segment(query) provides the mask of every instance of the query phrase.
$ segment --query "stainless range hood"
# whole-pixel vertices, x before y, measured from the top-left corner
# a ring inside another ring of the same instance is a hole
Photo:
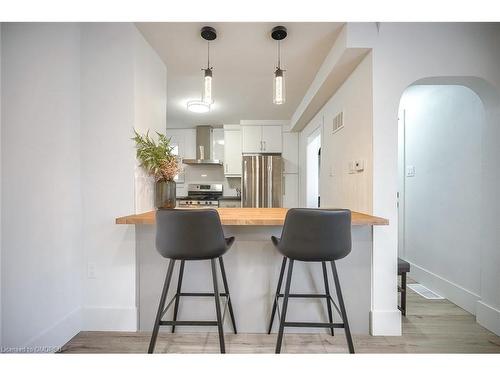
[[[222,161],[212,159],[213,135],[213,127],[206,125],[208,126],[196,126],[196,159],[183,159],[183,164],[196,165],[223,165]]]

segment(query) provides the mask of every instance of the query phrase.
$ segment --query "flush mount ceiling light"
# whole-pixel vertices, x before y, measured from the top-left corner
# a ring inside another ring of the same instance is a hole
[[[210,66],[210,41],[215,40],[217,36],[216,31],[213,27],[206,26],[201,29],[200,35],[203,39],[207,41],[207,67],[203,69],[204,73],[204,79],[202,99],[204,102],[210,105],[213,103],[212,90],[213,67]]]
[[[190,112],[199,113],[206,113],[210,111],[210,104],[209,104],[202,100],[192,100],[187,102],[187,108]]]
[[[272,38],[277,41],[277,65],[276,69],[274,73],[273,84],[273,103],[279,105],[285,103],[285,79],[284,74],[285,70],[281,69],[281,59],[280,42],[287,37],[287,29],[283,26],[277,26],[272,29],[271,34]]]

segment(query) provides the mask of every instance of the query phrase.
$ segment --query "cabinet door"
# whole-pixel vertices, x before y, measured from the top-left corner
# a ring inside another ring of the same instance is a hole
[[[236,177],[241,176],[242,170],[242,162],[241,139],[241,130],[224,130],[224,174],[227,176],[231,176]]]
[[[241,126],[242,134],[241,132],[242,142],[242,153],[258,153],[263,152],[262,147],[262,126]]]
[[[212,152],[211,159],[216,160],[224,161],[224,150],[225,152],[224,143],[225,145],[224,136],[224,129],[220,128],[217,128],[212,130]]]
[[[278,125],[273,125],[271,126],[262,126],[262,138],[263,148],[262,152],[269,153],[282,153],[282,127]]]
[[[282,156],[284,163],[283,169],[283,173],[298,173],[298,132],[283,132],[283,149]]]
[[[288,208],[293,208],[298,207],[298,174],[283,174],[283,207]]]

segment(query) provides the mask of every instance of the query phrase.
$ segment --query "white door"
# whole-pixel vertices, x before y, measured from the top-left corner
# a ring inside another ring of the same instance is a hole
[[[262,148],[262,126],[241,126],[242,131],[241,135],[242,139],[242,153],[258,153],[263,152]]]
[[[283,132],[283,148],[282,157],[284,162],[283,173],[298,173],[298,132]]]
[[[262,152],[269,153],[282,153],[282,127],[279,125],[273,125],[271,126],[262,126],[262,140],[263,148]]]
[[[242,162],[241,139],[241,130],[224,130],[224,175],[229,176],[236,177],[241,176],[242,168]]]
[[[298,207],[298,186],[299,182],[298,178],[298,174],[286,174],[286,172],[283,176],[283,207],[287,208],[291,208]]]

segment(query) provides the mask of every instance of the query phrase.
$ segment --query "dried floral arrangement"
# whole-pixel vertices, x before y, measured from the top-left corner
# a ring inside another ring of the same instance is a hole
[[[166,135],[156,132],[158,138],[157,142],[149,136],[149,130],[143,135],[139,134],[134,128],[135,137],[131,138],[135,141],[137,150],[136,155],[141,165],[148,173],[154,177],[156,181],[173,181],[175,176],[181,171],[179,158],[173,154],[174,147],[170,145],[170,138],[167,138]]]

